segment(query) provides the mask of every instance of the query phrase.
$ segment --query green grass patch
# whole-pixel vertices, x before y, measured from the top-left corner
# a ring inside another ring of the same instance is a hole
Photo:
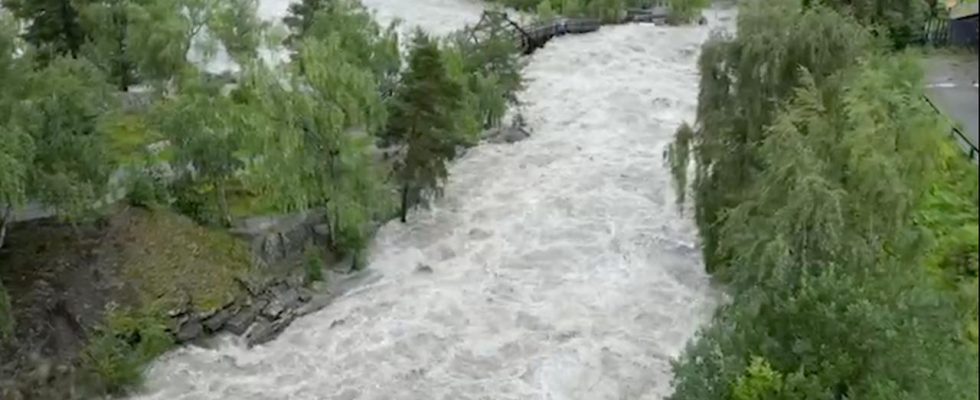
[[[162,139],[161,135],[151,130],[147,125],[142,116],[135,114],[118,113],[105,119],[103,128],[109,136],[110,153],[119,165],[128,165],[140,160],[145,157],[147,145]]]
[[[188,218],[170,212],[154,210],[133,209],[129,212],[138,213],[137,217],[129,219],[128,224],[121,228],[121,233],[130,243],[120,254],[121,273],[128,283],[134,287],[142,304],[159,304],[170,307],[178,306],[181,301],[189,300],[193,309],[208,310],[220,307],[232,301],[241,293],[241,289],[236,283],[235,278],[248,276],[251,272],[251,256],[245,243],[225,232],[200,226]]]
[[[972,343],[977,344],[978,316],[977,296],[978,276],[978,255],[980,251],[978,229],[980,218],[978,199],[978,171],[950,139],[942,143],[939,174],[916,212],[916,222],[926,229],[931,243],[924,257],[926,268],[936,277],[939,284],[956,296],[965,320],[965,335]]]

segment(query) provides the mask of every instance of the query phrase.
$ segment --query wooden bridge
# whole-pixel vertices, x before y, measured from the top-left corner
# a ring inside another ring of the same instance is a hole
[[[479,41],[482,35],[498,33],[502,30],[514,40],[516,45],[525,54],[530,54],[542,47],[551,39],[568,34],[579,34],[597,31],[603,23],[599,19],[589,18],[570,18],[560,17],[523,27],[509,18],[507,14],[502,12],[485,11],[480,20],[471,30],[470,35],[472,40]],[[630,9],[618,23],[637,22],[665,22],[667,15],[667,9],[662,7],[655,7],[643,9]]]

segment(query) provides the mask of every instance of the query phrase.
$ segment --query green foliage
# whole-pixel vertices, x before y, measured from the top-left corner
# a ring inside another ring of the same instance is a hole
[[[9,10],[18,18],[29,22],[23,35],[24,39],[39,50],[39,61],[44,63],[60,55],[77,56],[82,45],[86,39],[86,35],[79,21],[78,4],[84,4],[88,1],[56,0],[4,0],[2,6]]]
[[[450,78],[464,88],[463,107],[465,111],[459,114],[461,132],[469,143],[475,143],[475,134],[480,129],[499,125],[508,104],[516,101],[515,93],[523,87],[520,73],[521,65],[517,46],[507,33],[506,23],[501,16],[488,15],[489,20],[480,32],[473,27],[469,27],[450,37],[443,50]],[[473,36],[480,37],[477,41],[472,40]]]
[[[667,155],[678,184],[684,187],[687,165],[684,149],[689,148],[698,164],[693,185],[701,233],[706,239],[705,253],[716,273],[733,291],[733,301],[720,309],[675,366],[675,399],[813,399],[846,398],[877,399],[976,398],[978,369],[975,348],[959,334],[965,311],[976,316],[976,304],[968,306],[939,284],[928,267],[933,264],[964,264],[948,261],[950,252],[931,243],[976,221],[976,183],[963,184],[970,176],[950,172],[947,128],[921,99],[921,73],[914,58],[904,55],[879,55],[858,25],[818,6],[799,13],[799,3],[762,1],[743,4],[737,38],[709,40],[701,56],[702,77],[697,135],[682,128]],[[976,253],[976,248],[965,247],[959,254]],[[760,356],[768,365],[752,360]],[[959,240],[947,240],[953,248]]]
[[[336,5],[336,0],[302,0],[289,5],[287,15],[283,18],[283,22],[288,28],[290,33],[285,40],[285,44],[289,46],[301,41],[313,24],[314,18],[317,13],[322,10],[329,10]]]
[[[81,49],[82,54],[100,68],[115,86],[124,91],[138,81],[138,72],[129,50],[133,45],[129,32],[132,24],[147,23],[138,19],[140,14],[139,5],[129,0],[103,0],[90,2],[80,9],[80,25],[87,35],[88,39]]]
[[[166,329],[166,318],[162,313],[150,312],[145,310],[137,312],[116,310],[110,310],[106,316],[104,325],[98,330],[82,352],[81,365],[83,373],[87,376],[86,382],[95,393],[110,394],[117,394],[141,381],[145,365],[172,347],[174,343]]]
[[[302,35],[312,38],[317,42],[330,43],[347,57],[346,61],[372,72],[379,90],[385,96],[389,95],[393,90],[401,63],[396,32],[397,21],[384,29],[377,23],[367,9],[355,0],[331,0],[330,6],[318,11],[312,16],[312,20],[304,23],[307,28],[301,31],[291,31],[294,36]],[[305,72],[305,65],[300,58],[297,62],[298,69],[301,74]],[[297,46],[294,37],[293,48],[295,53],[302,52]],[[321,53],[317,56],[324,57],[326,53]]]
[[[308,284],[315,282],[320,282],[324,280],[323,271],[324,260],[319,250],[312,246],[308,246],[305,250],[305,279]]]
[[[781,0],[774,2],[753,1],[742,4],[737,25],[738,38],[728,38],[716,34],[704,44],[699,64],[702,78],[698,107],[698,134],[692,139],[679,140],[674,146],[674,152],[680,152],[679,144],[689,143],[696,167],[692,188],[695,200],[695,217],[703,236],[706,265],[712,271],[728,256],[718,249],[718,239],[711,227],[724,221],[726,209],[741,201],[743,192],[761,166],[758,148],[781,103],[792,96],[805,68],[817,85],[836,79],[841,71],[870,52],[868,35],[858,24],[827,9],[815,8],[804,11],[798,1]],[[686,166],[672,168],[677,173],[688,171]]]
[[[208,22],[209,29],[224,45],[231,57],[239,64],[246,64],[258,58],[258,48],[261,43],[266,24],[259,19],[257,15],[258,0],[228,0],[216,4],[213,17]]]
[[[556,15],[555,11],[552,8],[550,0],[543,0],[536,6],[536,14],[537,18],[543,21],[548,21],[553,19]]]
[[[738,377],[732,390],[732,400],[775,400],[782,390],[783,382],[783,376],[778,372],[773,370],[769,363],[764,359],[757,357],[753,357],[744,374]]]
[[[710,5],[710,0],[670,0],[669,3],[670,14],[668,19],[670,23],[677,24],[689,23],[701,16],[701,11]]]
[[[926,1],[917,0],[810,0],[804,3],[821,4],[843,13],[851,14],[862,23],[877,30],[888,39],[895,48],[904,48],[917,38],[924,27],[927,18],[932,11]]]
[[[57,58],[47,67],[28,78],[30,97],[19,110],[19,122],[23,130],[32,137],[35,147],[35,154],[30,181],[30,196],[57,210],[58,214],[69,219],[77,218],[88,212],[104,192],[111,166],[107,150],[108,140],[101,123],[104,114],[115,107],[111,90],[100,71],[93,65],[84,59]]]
[[[390,134],[398,142],[406,146],[406,155],[398,167],[398,177],[402,187],[402,218],[404,222],[409,202],[419,200],[427,193],[437,193],[448,172],[445,164],[454,154],[456,145],[462,143],[457,130],[458,124],[454,116],[463,106],[463,88],[449,77],[444,58],[438,44],[421,31],[416,31],[412,43],[412,49],[409,56],[408,69],[403,76],[400,88],[392,102]]]
[[[197,82],[194,87],[187,86],[180,96],[161,103],[154,112],[156,127],[170,143],[174,150],[174,166],[190,166],[191,171],[181,176],[186,190],[176,194],[184,201],[191,201],[196,194],[210,198],[209,203],[218,205],[218,215],[195,215],[200,221],[210,223],[230,223],[230,214],[227,201],[230,184],[236,179],[236,173],[245,166],[241,153],[244,149],[244,132],[242,128],[245,116],[229,98],[217,94]]]

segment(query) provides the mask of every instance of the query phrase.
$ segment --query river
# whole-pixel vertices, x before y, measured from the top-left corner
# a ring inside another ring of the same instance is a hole
[[[708,27],[665,28],[648,25],[608,26],[593,34],[557,38],[532,56],[525,70],[528,85],[519,98],[533,136],[517,144],[479,145],[453,164],[444,195],[432,208],[411,213],[408,224],[393,222],[382,227],[371,246],[369,268],[379,279],[337,298],[331,305],[292,324],[277,340],[249,350],[230,337],[213,348],[184,347],[162,357],[149,369],[144,390],[132,399],[156,400],[403,399],[435,400],[496,399],[660,399],[670,394],[670,363],[714,309],[718,296],[704,273],[692,220],[679,214],[662,152],[680,122],[694,118],[698,83],[696,64],[699,45],[708,36]],[[400,16],[409,24],[442,33],[479,18],[479,5],[468,0],[366,0],[382,19]],[[268,16],[283,11],[286,5],[267,1],[261,8]],[[416,272],[419,264],[431,266],[432,273]]]

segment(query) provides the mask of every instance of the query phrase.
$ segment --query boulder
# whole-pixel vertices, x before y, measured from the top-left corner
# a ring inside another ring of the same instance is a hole
[[[295,315],[291,312],[287,312],[278,319],[274,320],[270,320],[262,318],[251,328],[246,336],[246,342],[249,347],[262,344],[272,340],[277,336],[295,319]]]
[[[180,325],[177,331],[175,338],[178,343],[183,343],[191,341],[200,337],[204,332],[203,327],[199,319],[192,317],[187,317]]]
[[[217,332],[235,315],[230,308],[223,308],[212,315],[203,321],[203,324],[209,333],[213,333]]]
[[[253,306],[246,306],[239,309],[237,313],[228,320],[224,325],[224,329],[229,332],[239,336],[243,335],[246,332],[256,319],[259,313],[258,309]]]
[[[485,134],[489,142],[498,144],[507,143],[513,143],[529,138],[530,134],[527,130],[519,126],[511,126],[513,127],[508,127],[492,129]]]
[[[434,271],[433,270],[429,265],[423,264],[418,264],[417,269],[416,267],[416,272],[421,273],[430,274]]]

